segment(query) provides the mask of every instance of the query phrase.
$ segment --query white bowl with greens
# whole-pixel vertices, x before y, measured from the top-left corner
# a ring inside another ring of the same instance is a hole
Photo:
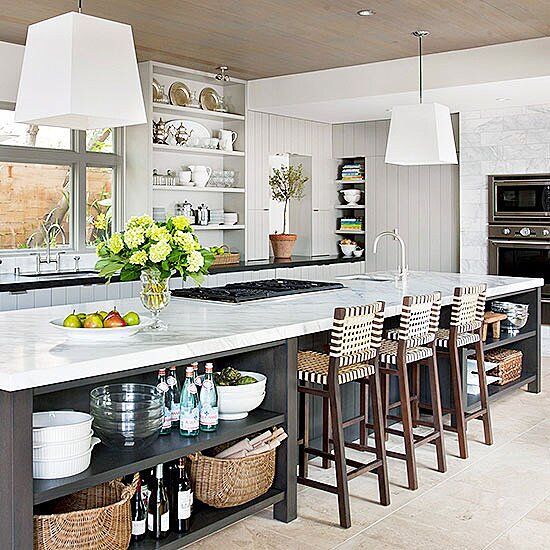
[[[218,399],[218,412],[220,420],[237,420],[242,419],[248,416],[249,412],[259,407],[265,398],[267,378],[263,374],[246,371],[238,371],[241,376],[239,379],[231,380],[232,385],[221,385],[218,381],[217,385]],[[243,378],[245,383],[239,383]],[[217,373],[218,379],[221,373]],[[251,379],[257,380],[253,383]]]

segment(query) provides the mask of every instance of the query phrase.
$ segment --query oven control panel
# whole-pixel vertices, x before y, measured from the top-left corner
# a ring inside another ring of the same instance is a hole
[[[489,238],[515,239],[532,240],[550,240],[550,225],[532,225],[510,224],[504,224],[500,225],[492,224],[489,227]]]

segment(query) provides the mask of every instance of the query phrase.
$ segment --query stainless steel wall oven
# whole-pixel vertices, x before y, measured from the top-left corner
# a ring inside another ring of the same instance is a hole
[[[489,273],[506,276],[535,277],[543,278],[545,282],[542,292],[543,306],[543,322],[550,323],[550,174],[510,176],[490,176],[489,181]]]

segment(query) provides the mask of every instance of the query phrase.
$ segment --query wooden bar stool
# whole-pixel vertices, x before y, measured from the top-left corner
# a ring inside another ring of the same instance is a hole
[[[349,500],[348,481],[365,472],[375,471],[378,477],[380,503],[388,506],[390,501],[378,363],[378,351],[382,337],[384,314],[384,302],[377,302],[369,305],[335,309],[333,324],[330,339],[330,350],[329,355],[312,351],[303,351],[298,353],[298,391],[302,396],[300,407],[303,427],[303,438],[299,440],[299,483],[338,495],[339,518],[341,527],[348,528],[352,525]],[[372,429],[374,433],[376,459],[366,464],[345,458],[344,426],[349,426],[360,423],[361,432],[365,434],[361,439],[366,440],[367,429]],[[319,450],[309,446],[309,396],[320,396],[327,405],[323,420],[323,431],[328,433],[327,418],[330,418],[333,452],[326,448]],[[352,382],[361,383],[361,394],[365,395],[367,385],[370,392],[373,417],[372,425],[368,421],[367,400],[362,397],[359,416],[345,422],[342,417],[340,385]],[[319,482],[308,477],[308,455],[316,456],[335,462],[336,474],[336,485]],[[347,466],[354,468],[348,473]]]
[[[446,464],[441,404],[435,342],[435,337],[439,322],[441,303],[441,294],[437,292],[432,294],[404,297],[399,329],[388,332],[391,339],[384,339],[381,344],[379,359],[381,364],[382,386],[387,420],[394,420],[403,422],[403,432],[394,428],[386,427],[386,433],[404,437],[405,453],[387,450],[387,456],[405,460],[407,465],[408,486],[412,490],[418,489],[418,480],[415,453],[415,448],[426,443],[434,443],[436,447],[438,470],[443,473],[447,470]],[[429,371],[430,391],[433,408],[433,422],[429,425],[434,428],[431,433],[421,436],[414,433],[413,429],[419,418],[418,410],[419,394],[419,365],[426,364]],[[389,375],[397,376],[399,383],[399,402],[389,403]],[[411,371],[413,383],[412,396],[409,387],[409,370]],[[391,410],[400,407],[400,416],[389,414]]]
[[[436,334],[436,343],[439,353],[448,354],[450,362],[452,391],[453,395],[453,407],[444,411],[454,414],[456,421],[456,426],[445,425],[444,429],[457,433],[458,437],[460,457],[464,459],[468,458],[468,450],[466,430],[468,421],[480,418],[483,422],[485,444],[493,445],[493,438],[488,399],[488,393],[484,361],[482,335],[486,296],[486,284],[472,286],[455,288],[450,321],[449,329],[439,329]],[[477,373],[479,379],[481,408],[471,413],[465,413],[462,380],[462,367],[460,349],[473,346],[476,355]]]

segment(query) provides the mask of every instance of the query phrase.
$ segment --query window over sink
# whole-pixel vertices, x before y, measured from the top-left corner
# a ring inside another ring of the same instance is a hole
[[[0,109],[0,251],[6,252],[45,248],[49,228],[54,224],[58,223],[62,230],[52,231],[50,242],[52,247],[62,247],[83,252],[94,246],[97,239],[109,234],[117,225],[122,172],[122,148],[121,131],[110,128],[84,131],[74,131],[70,129],[14,123],[13,104]]]

